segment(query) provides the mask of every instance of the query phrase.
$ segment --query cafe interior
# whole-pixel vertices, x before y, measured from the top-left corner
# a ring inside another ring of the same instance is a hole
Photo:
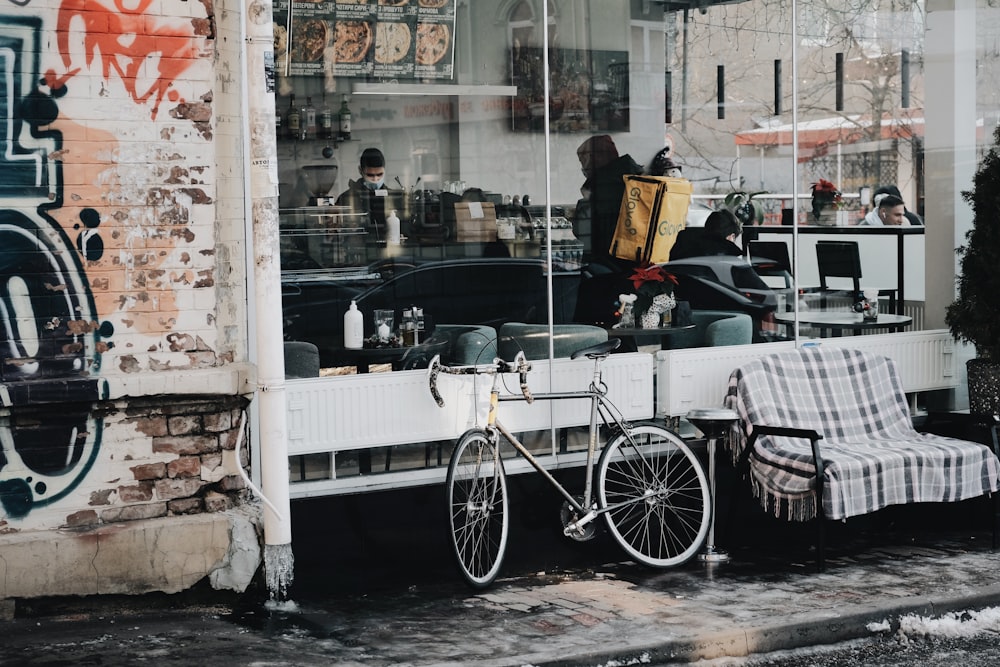
[[[808,338],[834,343],[941,329],[954,286],[954,251],[972,220],[960,199],[999,114],[992,97],[998,57],[979,47],[997,33],[996,11],[963,1],[939,10],[922,1],[866,2],[850,11],[813,0],[412,0],[378,5],[278,2],[274,5],[281,262],[286,374],[304,392],[346,394],[378,385],[419,418],[427,414],[420,380],[433,358],[455,365],[483,363],[521,351],[547,373],[592,338],[620,337],[622,363],[637,358],[650,375],[640,386],[651,395],[637,412],[676,420],[657,375],[677,350],[799,343]],[[403,417],[396,431],[360,435],[384,418],[384,411],[318,401],[341,425],[290,443],[292,495],[432,482],[447,459],[445,430],[414,434]],[[645,255],[615,256],[605,242],[625,220],[622,174],[661,177],[665,197],[680,198],[665,217],[629,220],[656,238]],[[669,257],[677,233],[706,234],[706,217],[722,207],[733,211],[742,225],[731,256]],[[628,319],[635,267],[659,263],[674,284],[673,301],[652,327]],[[863,225],[882,186],[895,186],[912,217],[906,227]],[[539,450],[572,466],[573,432],[551,414],[537,430]],[[374,147],[383,155],[382,183],[367,191],[362,153]],[[596,136],[607,151],[599,168],[621,171],[601,178],[580,149]],[[836,196],[817,207],[816,183],[830,183]],[[673,175],[652,173],[658,155],[669,158]],[[357,188],[366,194],[361,207],[341,195]],[[958,27],[976,36],[973,56]]]

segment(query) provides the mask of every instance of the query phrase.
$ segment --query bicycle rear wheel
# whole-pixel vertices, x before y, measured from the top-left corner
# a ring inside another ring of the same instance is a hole
[[[446,480],[452,546],[462,573],[469,584],[476,588],[487,588],[496,578],[504,557],[509,532],[508,499],[504,466],[499,453],[498,443],[492,440],[486,432],[477,430],[465,433],[459,441],[451,458]]]
[[[599,460],[597,481],[600,505],[610,532],[630,556],[641,563],[656,567],[668,567],[685,563],[698,552],[708,532],[711,508],[709,485],[700,462],[680,437],[665,428],[652,424],[632,425],[629,433],[620,433],[607,444]]]

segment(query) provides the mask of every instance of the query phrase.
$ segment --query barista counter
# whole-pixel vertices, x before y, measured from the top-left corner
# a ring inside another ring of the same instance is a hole
[[[882,289],[890,289],[894,287],[898,290],[897,309],[902,314],[906,299],[922,302],[925,298],[924,289],[925,228],[921,226],[902,227],[898,226],[799,226],[798,230],[798,277],[800,286],[814,286],[820,284],[814,245],[822,240],[854,241],[858,242],[862,271],[861,285]],[[751,228],[757,235],[758,240],[783,241],[789,246],[789,257],[794,257],[792,251],[794,227],[790,226],[765,225]],[[834,279],[833,287],[841,285]]]

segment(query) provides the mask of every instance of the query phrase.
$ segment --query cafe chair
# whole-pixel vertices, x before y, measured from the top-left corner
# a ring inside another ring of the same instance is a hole
[[[816,245],[816,253],[820,284],[818,288],[808,288],[799,291],[806,293],[817,293],[821,295],[820,305],[825,308],[828,297],[838,295],[845,297],[852,303],[860,296],[862,272],[858,242],[854,241],[829,241],[819,240]],[[889,296],[889,312],[896,312],[896,289],[879,289],[879,296]],[[845,278],[852,281],[852,289],[834,288],[829,285],[829,278]]]
[[[435,326],[434,337],[445,337],[449,340],[448,351],[443,357],[444,362],[451,365],[467,365],[486,364],[492,362],[497,355],[497,333],[495,328],[485,325],[439,324]]]
[[[321,364],[318,347],[314,343],[303,341],[285,341],[283,345],[285,378],[300,378],[319,377]]]
[[[663,339],[662,349],[679,349],[701,347],[713,347],[752,344],[754,327],[752,317],[745,313],[721,310],[703,310],[693,309],[691,313],[691,322],[696,325],[693,329],[682,331]]]
[[[774,277],[781,278],[784,282],[784,287],[789,290],[793,285],[792,266],[789,256],[787,244],[783,241],[764,241],[750,240],[749,247],[751,262],[756,273],[763,277]]]
[[[523,351],[527,360],[538,360],[547,359],[549,354],[549,327],[544,324],[529,324],[517,322],[509,322],[501,326],[498,333],[498,348],[499,356],[508,361],[513,359],[519,351]],[[608,332],[600,327],[583,324],[558,324],[553,326],[553,334],[552,341],[555,358],[569,357],[574,351],[608,340]]]

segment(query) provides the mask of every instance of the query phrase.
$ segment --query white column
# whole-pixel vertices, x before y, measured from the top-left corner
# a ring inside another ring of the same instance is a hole
[[[283,345],[283,328],[279,249],[278,181],[275,118],[273,32],[270,1],[244,0],[245,52],[243,89],[244,93],[244,145],[247,161],[245,169],[248,206],[247,221],[251,226],[253,290],[250,294],[250,339],[257,362],[257,383],[255,397],[259,418],[258,428],[260,457],[261,489],[264,499],[265,576],[272,597],[283,598],[292,579],[291,527]]]
[[[966,231],[971,228],[972,212],[961,196],[961,191],[971,189],[976,166],[976,106],[975,0],[928,0],[925,40],[925,211],[926,233],[925,274],[925,328],[943,328],[945,309],[955,297],[955,276],[959,269],[954,249],[963,243]]]

